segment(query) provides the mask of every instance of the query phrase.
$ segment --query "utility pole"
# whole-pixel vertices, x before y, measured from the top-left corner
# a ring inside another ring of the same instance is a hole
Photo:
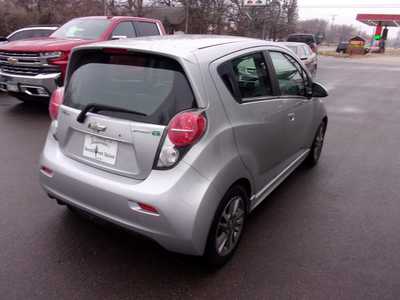
[[[104,14],[104,16],[107,16],[107,10],[108,12],[107,5],[107,0],[103,0]]]
[[[189,29],[189,25],[190,9],[190,0],[186,0],[185,3],[185,7],[186,5],[185,10],[185,34],[188,34]]]
[[[270,4],[269,1],[266,1],[265,6],[264,17],[263,21],[262,34],[262,39],[265,40],[266,36],[266,22],[267,16],[269,5]]]
[[[337,16],[336,14],[332,14],[331,17],[331,26],[332,30],[335,22],[335,20]]]

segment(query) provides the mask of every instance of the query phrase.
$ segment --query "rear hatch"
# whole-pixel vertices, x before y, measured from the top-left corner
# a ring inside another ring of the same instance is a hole
[[[195,107],[195,100],[187,79],[179,63],[172,59],[155,55],[126,52],[113,49],[103,50],[80,50],[73,54],[69,68],[69,77],[65,92],[64,102],[60,110],[56,135],[61,149],[66,156],[96,168],[120,175],[137,179],[145,179],[152,170],[159,146],[162,141],[164,132],[169,122],[178,112]]]

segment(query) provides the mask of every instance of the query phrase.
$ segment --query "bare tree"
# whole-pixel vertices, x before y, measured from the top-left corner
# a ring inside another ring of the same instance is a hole
[[[141,16],[145,15],[151,17],[151,7],[176,7],[185,8],[186,14],[187,32],[194,33],[234,34],[262,38],[278,39],[293,31],[297,20],[297,0],[272,0],[271,4],[266,7],[257,7],[251,8],[243,6],[243,0],[120,0],[0,0],[0,31],[8,32],[16,28],[30,24],[49,23],[63,23],[72,18],[87,15],[103,15],[105,10],[108,15],[130,15]]]

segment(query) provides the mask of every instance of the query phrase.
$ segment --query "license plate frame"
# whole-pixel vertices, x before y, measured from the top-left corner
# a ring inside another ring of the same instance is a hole
[[[83,157],[88,158],[97,162],[100,162],[108,165],[115,166],[118,154],[118,146],[119,146],[117,141],[88,134],[85,134],[84,138],[83,147],[82,153]]]

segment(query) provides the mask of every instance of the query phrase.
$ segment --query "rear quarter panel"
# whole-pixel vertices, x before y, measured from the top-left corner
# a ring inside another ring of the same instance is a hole
[[[203,176],[211,181],[213,187],[222,197],[233,183],[238,180],[243,178],[247,179],[251,184],[251,178],[240,157],[236,147],[233,131],[214,84],[214,82],[211,76],[208,63],[202,63],[208,59],[203,59],[197,55],[198,58],[201,78],[198,76],[195,81],[191,80],[191,83],[199,86],[195,89],[201,93],[202,102],[205,108],[205,112],[207,119],[207,129],[205,134],[202,138],[187,154],[183,159],[198,171]],[[215,199],[218,203],[222,199]]]

